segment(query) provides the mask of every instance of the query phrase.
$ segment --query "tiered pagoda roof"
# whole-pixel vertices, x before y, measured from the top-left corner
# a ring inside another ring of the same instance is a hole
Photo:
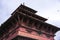
[[[0,27],[0,36],[1,36],[1,33],[3,35],[4,32],[6,32],[10,27],[12,25],[12,22],[15,23],[15,19],[17,19],[17,15],[22,15],[22,16],[25,16],[34,20],[38,23],[40,23],[46,27],[48,27],[54,29],[55,31],[54,33],[56,33],[57,31],[60,30],[60,28],[57,27],[53,25],[50,24],[45,22],[47,19],[40,16],[39,16],[35,14],[37,11],[34,10],[24,5],[21,5],[12,13],[11,17],[1,25],[1,27]],[[21,12],[23,12],[22,14]],[[21,13],[21,14],[20,13]],[[50,30],[50,29],[49,30]]]

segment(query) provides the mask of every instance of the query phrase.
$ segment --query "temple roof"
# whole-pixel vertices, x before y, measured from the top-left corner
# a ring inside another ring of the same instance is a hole
[[[14,12],[18,11],[18,12],[22,12],[21,11],[21,10],[27,14],[40,20],[44,21],[48,20],[47,19],[41,16],[39,16],[36,14],[34,14],[38,11],[36,11],[31,8],[21,4],[12,14],[13,16]],[[20,11],[19,11],[19,10],[20,10]]]
[[[31,8],[21,4],[20,7],[29,11],[33,13],[36,13],[37,11]]]
[[[35,10],[31,8],[21,4],[15,11],[17,11],[17,10],[22,8],[33,13],[34,14],[38,11],[35,11]],[[13,12],[12,15],[14,14]]]
[[[8,30],[6,29],[10,25],[11,22],[14,21],[14,15],[16,15],[17,16],[18,13],[15,12],[17,11],[18,9],[13,12],[13,13],[16,13],[13,15],[12,13],[11,17],[1,25],[1,27],[0,27],[0,34],[1,32],[5,32],[5,29]],[[36,20],[36,21],[41,22],[43,24],[47,26],[49,26],[52,27],[57,30],[56,31],[60,30],[60,28],[57,27],[48,23],[44,22],[45,20],[48,20],[35,14],[33,15],[32,13],[32,16],[33,18],[32,19]],[[26,8],[28,9],[35,12],[34,13],[36,13],[36,11],[32,9],[31,9],[30,8],[23,5],[20,5],[20,8],[21,6]],[[29,15],[28,16],[26,15],[24,15],[31,18]],[[44,21],[41,21],[41,19],[44,20]],[[33,19],[36,18],[36,19]],[[18,7],[19,8],[19,7]],[[23,15],[23,14],[22,14]],[[15,17],[16,18],[16,17]],[[39,19],[40,18],[40,19]],[[38,20],[37,19],[38,19]]]

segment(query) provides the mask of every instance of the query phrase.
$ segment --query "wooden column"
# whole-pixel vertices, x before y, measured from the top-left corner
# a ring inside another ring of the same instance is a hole
[[[52,34],[53,30],[52,26],[50,29],[50,34]]]
[[[29,19],[28,18],[26,24],[28,27],[29,23]]]
[[[32,29],[35,29],[35,22],[33,22],[32,25]]]
[[[21,25],[25,25],[23,23],[23,18],[24,18],[23,16],[20,22]]]
[[[21,21],[19,15],[18,16],[18,24],[21,24]]]
[[[44,28],[41,22],[41,30],[42,32]]]
[[[38,23],[36,28],[38,29],[36,30],[40,30],[40,25]]]
[[[48,34],[49,29],[48,31],[48,26],[46,26],[46,31]]]

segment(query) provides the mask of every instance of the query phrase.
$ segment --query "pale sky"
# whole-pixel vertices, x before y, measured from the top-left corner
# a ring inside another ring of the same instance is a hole
[[[60,22],[60,0],[0,0],[0,25],[4,22],[10,17],[12,12],[22,3],[23,3],[27,6],[36,10],[37,11],[38,11],[36,14],[46,18],[49,20],[47,21],[46,22],[54,25],[60,28],[60,24],[59,26]],[[55,40],[60,40],[59,36],[60,38],[60,31],[56,33],[56,35]]]

